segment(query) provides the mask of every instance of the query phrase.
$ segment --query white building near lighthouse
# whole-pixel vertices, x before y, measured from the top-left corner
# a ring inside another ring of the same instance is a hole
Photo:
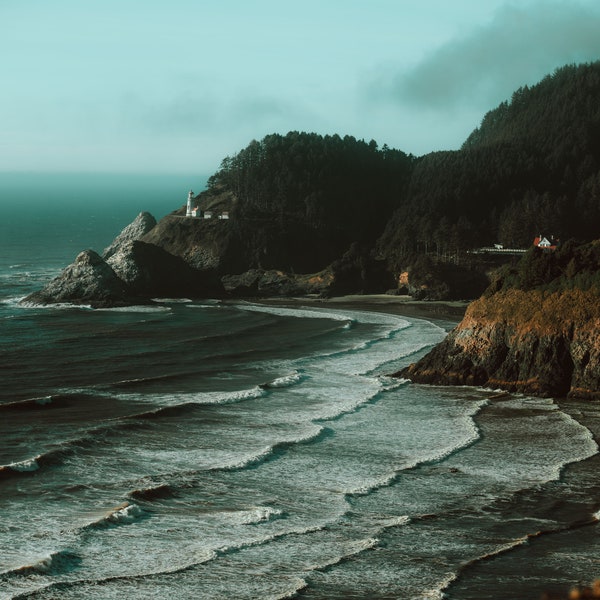
[[[199,206],[194,206],[195,200],[194,195],[191,189],[188,194],[186,209],[186,217],[190,217],[204,219],[212,219],[214,214],[212,210],[202,211]],[[220,220],[229,220],[229,211],[221,211],[216,218]]]

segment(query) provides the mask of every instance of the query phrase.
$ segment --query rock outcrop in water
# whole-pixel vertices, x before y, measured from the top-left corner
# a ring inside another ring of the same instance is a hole
[[[107,249],[102,257],[92,250],[87,250],[80,253],[72,264],[40,291],[31,294],[22,300],[23,303],[43,305],[61,303],[84,304],[96,307],[119,306],[150,302],[152,298],[159,296],[179,297],[183,296],[208,297],[223,295],[223,287],[212,270],[200,271],[187,264],[180,256],[175,256],[162,248],[139,240],[157,224],[155,218],[148,213],[141,213],[129,226],[125,228]]]
[[[89,304],[98,307],[120,305],[130,302],[133,298],[126,284],[119,278],[111,267],[93,250],[85,250],[78,255],[73,263],[64,269],[62,273],[41,290],[26,297],[22,303],[46,305],[44,304],[68,303]]]
[[[552,293],[538,290],[525,291],[511,288],[480,299],[470,305],[462,321],[444,340],[422,359],[396,374],[419,383],[450,385],[473,385],[543,396],[567,396],[600,400],[600,296],[593,290],[566,290]]]

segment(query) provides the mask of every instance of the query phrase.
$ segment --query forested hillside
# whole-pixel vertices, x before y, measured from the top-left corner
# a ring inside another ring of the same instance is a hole
[[[520,88],[508,100],[486,114],[460,150],[434,152],[419,158],[355,138],[296,132],[270,135],[222,161],[220,169],[210,178],[208,190],[200,195],[200,205],[205,208],[217,205],[231,210],[229,232],[235,240],[241,268],[277,269],[299,273],[315,272],[346,256],[352,269],[365,273],[377,261],[395,275],[417,264],[440,265],[459,262],[466,265],[467,250],[500,242],[507,247],[528,248],[536,234],[589,242],[600,234],[600,61],[590,64],[563,67],[534,86]]]
[[[421,299],[473,299],[484,293],[512,298],[534,292],[541,298],[557,293],[564,300],[584,297],[595,306],[600,288],[600,245],[588,242],[600,238],[600,62],[561,68],[532,88],[523,88],[487,115],[458,151],[435,152],[419,158],[375,143],[344,136],[296,132],[269,135],[225,159],[196,200],[199,210],[225,218],[186,218],[185,206],[164,217],[150,231],[120,248],[118,260],[83,253],[61,279],[29,300],[45,303],[64,301],[115,305],[166,294],[195,296],[199,294],[238,296],[404,292]],[[558,241],[553,254],[531,249],[518,265],[514,257],[468,251],[497,243],[526,250],[539,233]],[[106,299],[108,273],[114,295]]]
[[[485,115],[479,128],[475,129],[459,151],[437,152],[424,156],[417,162],[407,193],[379,243],[383,254],[395,264],[411,253],[434,250],[441,254],[498,242],[511,247],[528,247],[536,233],[543,232],[562,239],[573,238],[588,240],[598,236],[600,225],[600,61],[592,64],[563,67],[531,88],[525,86],[514,93],[511,99]]]
[[[519,289],[525,291],[537,290],[547,292],[561,292],[576,289],[587,291],[591,290],[600,295],[600,240],[582,244],[577,244],[572,239],[563,244],[554,252],[545,251],[535,247],[530,248],[516,266],[506,266],[495,274],[494,280],[486,292],[487,297],[499,291],[510,289]]]
[[[387,147],[379,149],[375,141],[367,143],[349,136],[322,136],[312,133],[291,132],[284,136],[276,134],[266,136],[262,141],[253,141],[236,155],[224,159],[219,170],[209,180],[208,193],[204,195],[203,203],[210,202],[211,196],[220,196],[225,189],[232,194],[231,225],[238,234],[251,267],[276,268],[306,272],[322,269],[345,252],[354,243],[372,247],[403,196],[415,158]]]

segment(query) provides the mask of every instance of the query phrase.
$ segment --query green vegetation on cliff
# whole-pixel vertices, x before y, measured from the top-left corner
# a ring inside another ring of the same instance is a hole
[[[600,239],[586,244],[579,244],[571,239],[553,252],[545,251],[533,246],[516,266],[506,267],[499,271],[494,280],[486,292],[488,296],[498,291],[513,288],[523,290],[538,290],[552,292],[564,291],[578,289],[586,291],[590,289],[600,294]]]
[[[591,241],[600,231],[600,81],[600,61],[590,64],[563,67],[534,86],[521,88],[514,93],[510,101],[504,102],[485,116],[480,126],[469,137],[459,151],[437,152],[424,156],[417,161],[407,192],[379,242],[380,251],[393,264],[400,264],[412,253],[434,252],[441,255],[498,242],[510,247],[527,247],[539,231],[564,239],[573,238]]]

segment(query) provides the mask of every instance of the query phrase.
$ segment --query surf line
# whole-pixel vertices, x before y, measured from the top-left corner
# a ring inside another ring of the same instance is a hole
[[[563,526],[552,529],[541,530],[532,533],[528,533],[522,537],[502,546],[491,552],[472,559],[459,566],[455,575],[447,585],[439,590],[442,595],[449,591],[471,570],[480,564],[494,560],[500,556],[507,554],[532,543],[544,537],[558,535],[562,533],[574,531],[578,529],[597,525],[600,521],[600,510],[588,518],[578,520]]]

